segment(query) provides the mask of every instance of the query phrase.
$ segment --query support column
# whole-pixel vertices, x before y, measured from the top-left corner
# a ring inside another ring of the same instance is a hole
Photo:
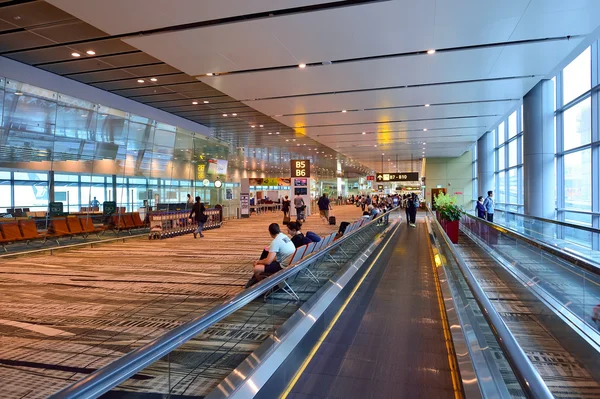
[[[494,149],[495,146],[493,132],[486,132],[477,142],[477,166],[478,190],[477,197],[480,196],[486,197],[489,190],[494,190],[495,186],[494,175],[495,168]]]
[[[50,202],[54,202],[55,200],[55,186],[54,171],[52,170],[48,172],[48,201]]]
[[[112,175],[112,198],[111,200],[116,203],[117,201],[117,177],[116,175]]]
[[[523,169],[524,213],[528,215],[551,219],[555,218],[555,192],[556,180],[554,162],[555,157],[554,148],[554,82],[550,80],[542,80],[523,98]]]

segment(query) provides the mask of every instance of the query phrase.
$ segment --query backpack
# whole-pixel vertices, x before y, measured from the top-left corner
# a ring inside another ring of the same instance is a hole
[[[307,238],[311,240],[311,242],[320,242],[321,238],[319,235],[311,231],[308,231],[305,236]]]

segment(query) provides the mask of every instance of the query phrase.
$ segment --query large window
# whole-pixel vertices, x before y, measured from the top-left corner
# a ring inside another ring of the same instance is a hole
[[[496,205],[499,209],[503,209],[518,212],[522,212],[523,208],[522,169],[522,108],[520,105],[518,109],[511,113],[507,119],[501,122],[494,131],[496,140],[496,146],[495,155],[496,161],[495,165],[496,175]]]
[[[600,200],[597,195],[600,184],[600,171],[597,166],[600,161],[600,139],[598,129],[598,108],[591,105],[598,102],[593,98],[599,95],[597,90],[592,90],[592,82],[598,83],[597,71],[592,70],[592,58],[598,57],[598,43],[587,49],[574,60],[554,79],[556,83],[556,133],[555,137],[557,182],[557,215],[560,220],[600,228]]]

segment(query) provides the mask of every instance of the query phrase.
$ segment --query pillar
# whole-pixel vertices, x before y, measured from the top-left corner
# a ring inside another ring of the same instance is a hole
[[[493,133],[487,131],[477,142],[477,167],[478,189],[477,197],[480,196],[486,197],[488,191],[495,189],[494,173],[495,169],[494,148],[495,146]]]
[[[523,175],[524,213],[528,215],[551,219],[555,219],[555,191],[556,181],[554,161],[555,157],[554,148],[554,82],[550,80],[542,80],[524,96],[523,103]]]

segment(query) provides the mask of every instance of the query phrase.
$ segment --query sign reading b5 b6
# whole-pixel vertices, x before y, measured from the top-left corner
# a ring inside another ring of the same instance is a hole
[[[310,160],[291,160],[291,177],[293,178],[310,177]]]

